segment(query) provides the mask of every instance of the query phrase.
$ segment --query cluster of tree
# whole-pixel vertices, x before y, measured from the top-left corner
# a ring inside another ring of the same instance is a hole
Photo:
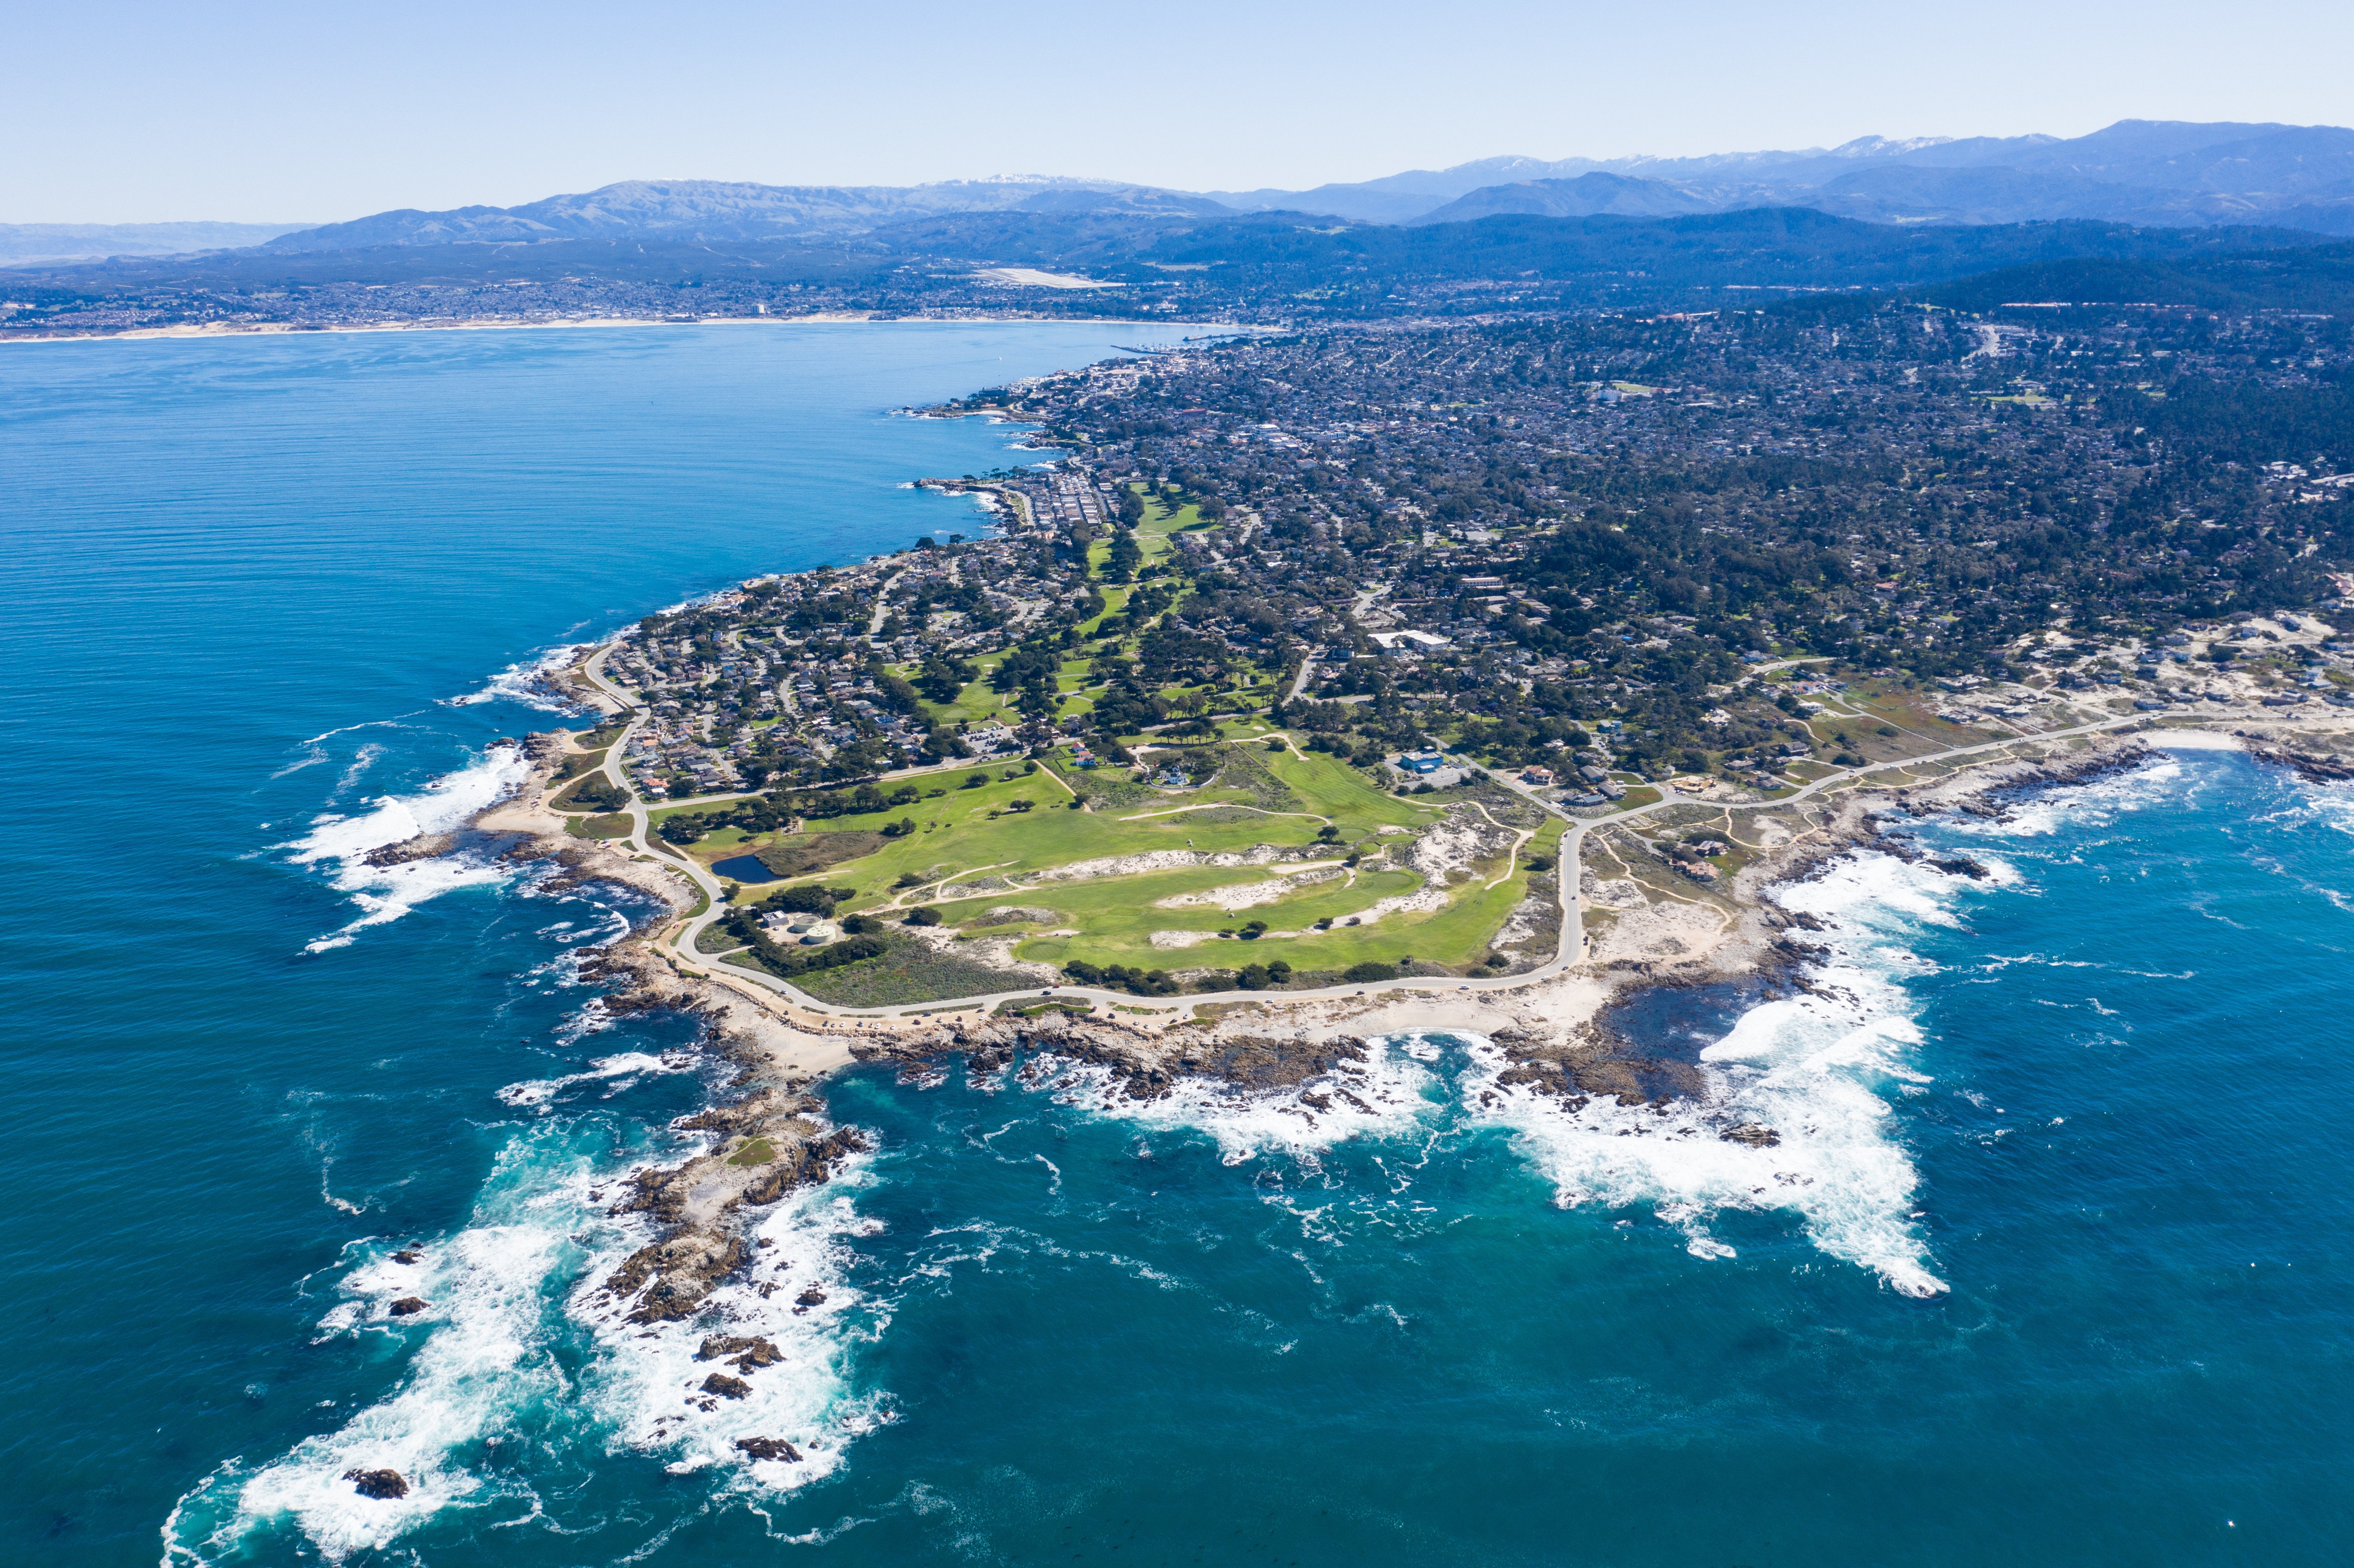
[[[1303,749],[1310,752],[1331,754],[1340,760],[1364,768],[1374,768],[1385,759],[1386,751],[1378,740],[1370,736],[1359,737],[1352,741],[1348,735],[1321,732],[1311,735]],[[1345,705],[1333,704],[1315,705],[1341,708],[1345,712]]]
[[[975,666],[968,660],[955,659],[935,653],[927,659],[917,684],[922,695],[936,705],[945,705],[954,702],[975,674]]]
[[[1104,574],[1110,580],[1119,584],[1133,581],[1137,570],[1143,561],[1143,552],[1132,531],[1124,528],[1116,532],[1108,549]]]
[[[599,811],[614,811],[627,805],[630,798],[627,791],[601,773],[586,775],[570,788],[564,798],[566,803]]]
[[[1232,984],[1236,989],[1253,991],[1282,986],[1293,978],[1293,967],[1287,961],[1279,959],[1267,964],[1253,963],[1244,966],[1234,973]]]
[[[1162,685],[1198,681],[1216,681],[1224,676],[1232,664],[1232,653],[1222,639],[1202,634],[1188,628],[1164,620],[1152,626],[1139,641],[1136,658],[1138,673],[1148,683]]]
[[[1064,972],[1076,981],[1147,996],[1176,995],[1182,988],[1162,969],[1145,970],[1117,964],[1100,967],[1083,960],[1073,960],[1064,965]]]
[[[731,930],[741,936],[763,967],[780,978],[788,979],[805,973],[832,969],[878,957],[889,950],[888,939],[874,934],[847,935],[834,942],[817,948],[789,947],[777,943],[754,923],[748,921],[739,927],[731,925]]]

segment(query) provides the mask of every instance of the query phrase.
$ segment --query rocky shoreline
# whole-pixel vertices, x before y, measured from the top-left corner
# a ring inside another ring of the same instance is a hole
[[[2354,781],[2354,757],[2342,752],[2319,753],[2301,751],[2284,744],[2273,743],[2241,732],[2248,757],[2260,763],[2288,768],[2307,783],[2334,783]]]
[[[815,1086],[825,1074],[856,1064],[890,1064],[917,1082],[953,1069],[981,1075],[1016,1067],[1032,1080],[1075,1065],[1097,1070],[1110,1094],[1132,1101],[1154,1101],[1197,1079],[1239,1096],[1289,1095],[1315,1115],[1376,1114],[1349,1086],[1345,1065],[1365,1062],[1373,1039],[1420,1032],[1482,1036],[1504,1054],[1499,1084],[1542,1092],[1574,1111],[1606,1097],[1625,1107],[1705,1102],[1709,1085],[1695,1055],[1629,1038],[1612,1015],[1647,995],[1681,989],[1732,985],[1760,1001],[1811,990],[1819,920],[1779,907],[1772,889],[1819,875],[1852,852],[1873,848],[1963,877],[1987,874],[1967,857],[1928,855],[1895,819],[1950,811],[1999,817],[2031,792],[2083,783],[2139,764],[2149,750],[2131,736],[2103,741],[2063,759],[1999,761],[1967,769],[1935,784],[1851,795],[1797,819],[1801,831],[1734,879],[1737,927],[1705,953],[1661,959],[1617,959],[1596,969],[1488,991],[1403,988],[1347,999],[1266,999],[1207,1008],[1209,1015],[989,1017],[976,1011],[860,1020],[801,1010],[753,982],[685,969],[656,945],[659,929],[693,903],[684,878],[604,842],[569,838],[562,818],[539,805],[565,747],[561,735],[526,738],[535,773],[517,797],[477,819],[482,832],[519,835],[507,858],[558,861],[565,880],[613,882],[655,897],[663,910],[587,961],[582,978],[605,988],[610,1012],[671,1012],[697,1019],[708,1048],[737,1069],[726,1098],[673,1125],[679,1132],[715,1134],[706,1150],[672,1165],[648,1164],[620,1182],[609,1212],[649,1215],[660,1231],[603,1281],[603,1296],[633,1324],[690,1319],[719,1285],[753,1264],[748,1219],[793,1191],[827,1182],[867,1143],[857,1129],[832,1125]],[[1726,1116],[1718,1136],[1763,1148],[1779,1142],[1778,1130]],[[758,1358],[758,1346],[713,1339],[709,1360]],[[723,1399],[735,1374],[714,1371],[706,1393]]]

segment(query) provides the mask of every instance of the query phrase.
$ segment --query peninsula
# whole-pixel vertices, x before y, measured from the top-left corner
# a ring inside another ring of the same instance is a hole
[[[821,1074],[855,1060],[1086,1063],[1106,1092],[1149,1099],[1201,1079],[1227,1093],[1278,1093],[1303,1118],[1372,1114],[1351,1075],[1369,1040],[1425,1029],[1482,1034],[1506,1053],[1506,1077],[1575,1109],[1640,1107],[1767,1156],[1779,1132],[1712,1107],[1698,1064],[1620,1033],[1612,1013],[1631,989],[1739,980],[1770,995],[1808,987],[1807,927],[1769,890],[1863,842],[1912,855],[1902,820],[2124,765],[2158,731],[2200,733],[2328,778],[2353,777],[2345,503],[2354,476],[2305,452],[2252,453],[2213,390],[2236,366],[2342,364],[2348,345],[2307,323],[2143,313],[2030,330],[1887,306],[1831,323],[1797,313],[1386,329],[1160,355],[990,390],[928,414],[1028,421],[1051,466],[922,482],[976,498],[991,523],[843,567],[753,580],[570,652],[548,676],[600,722],[530,739],[532,782],[477,823],[577,874],[634,885],[663,908],[600,959],[617,1007],[694,1009],[749,1066],[757,1093],[716,1116],[707,1154],[642,1180],[645,1204],[716,1179],[744,1202],[822,1175],[843,1147],[805,1092]],[[705,1205],[610,1287],[658,1317],[687,1313],[730,1268],[725,1213]],[[2269,381],[2290,409],[2300,369]]]

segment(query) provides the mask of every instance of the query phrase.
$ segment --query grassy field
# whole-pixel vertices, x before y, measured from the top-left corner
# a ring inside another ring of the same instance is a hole
[[[1005,905],[1050,910],[1053,917],[985,931],[1022,936],[1017,956],[1058,965],[1074,959],[1161,969],[1229,968],[1282,958],[1302,970],[1340,969],[1363,960],[1394,962],[1406,956],[1449,966],[1473,962],[1526,890],[1525,859],[1475,867],[1441,910],[1390,914],[1372,926],[1344,924],[1380,900],[1420,890],[1421,874],[1402,868],[1344,868],[1346,854],[1406,840],[1381,827],[1420,829],[1441,816],[1429,802],[1385,794],[1359,771],[1321,754],[1268,753],[1253,747],[1224,757],[1245,776],[1237,786],[1179,791],[1142,790],[1133,805],[1081,811],[1045,773],[1000,779],[885,811],[811,824],[822,832],[859,832],[913,816],[918,830],[801,880],[854,891],[844,911],[871,911],[932,900],[940,884],[1009,877],[1014,883],[937,906],[951,926],[965,924]],[[893,963],[863,964],[809,977],[805,989],[844,1005],[879,1005],[959,993],[938,989],[946,960],[911,951]],[[1171,852],[1246,851],[1259,843],[1315,848],[1309,859],[1269,865],[1182,866],[1076,881],[1037,880],[1038,874],[1076,862]],[[1267,881],[1309,866],[1344,873],[1230,915],[1214,903],[1160,907],[1162,900]],[[730,829],[712,833],[687,852],[705,865],[775,842]],[[1256,921],[1299,935],[1248,940],[1217,936]],[[900,986],[864,976],[910,962],[928,972]],[[1154,948],[1152,932],[1193,932],[1201,938],[1187,948]],[[1550,821],[1526,853],[1557,841],[1561,824]],[[746,889],[754,899],[790,884],[779,881]],[[1327,847],[1318,842],[1328,823],[1339,837]],[[950,769],[937,777],[959,781],[971,769]],[[1013,809],[1017,798],[1034,802],[1026,812]],[[1280,800],[1278,811],[1255,802]]]
[[[575,836],[597,839],[622,839],[630,836],[633,824],[631,817],[623,811],[610,814],[567,818],[567,831]]]

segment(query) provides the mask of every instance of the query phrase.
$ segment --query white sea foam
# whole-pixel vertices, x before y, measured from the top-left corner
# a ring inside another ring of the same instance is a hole
[[[376,867],[366,863],[368,853],[419,836],[453,829],[515,788],[528,773],[528,766],[518,747],[493,747],[472,765],[434,780],[420,794],[378,797],[365,812],[348,817],[327,813],[314,819],[311,833],[286,847],[294,863],[309,866],[334,862],[333,886],[348,895],[363,913],[347,925],[308,944],[305,950],[315,953],[348,945],[358,931],[399,918],[419,904],[459,887],[506,881],[513,873],[497,864],[446,856]]]
[[[342,1286],[347,1298],[322,1320],[324,1333],[390,1331],[399,1322],[425,1333],[400,1389],[331,1432],[306,1438],[283,1456],[247,1476],[199,1540],[188,1540],[188,1520],[167,1554],[205,1562],[227,1555],[258,1528],[290,1520],[330,1562],[388,1544],[443,1509],[525,1496],[514,1485],[477,1473],[467,1461],[506,1437],[516,1414],[561,1400],[567,1380],[550,1351],[543,1320],[542,1287],[567,1252],[563,1229],[539,1223],[478,1225],[430,1247],[417,1266],[379,1259],[353,1271]],[[398,1499],[364,1498],[345,1474],[353,1470],[396,1470],[409,1489]],[[430,1303],[423,1313],[394,1319],[390,1304],[413,1295]]]
[[[716,1468],[728,1472],[723,1491],[790,1491],[834,1472],[854,1438],[893,1416],[886,1399],[851,1395],[848,1360],[854,1343],[881,1329],[877,1310],[844,1282],[852,1236],[873,1234],[876,1224],[857,1214],[853,1193],[864,1181],[864,1166],[854,1160],[824,1186],[795,1190],[761,1215],[748,1233],[756,1256],[748,1272],[721,1285],[691,1321],[641,1325],[626,1320],[628,1303],[611,1300],[602,1282],[652,1233],[640,1224],[624,1224],[587,1270],[567,1306],[573,1319],[589,1327],[599,1352],[582,1379],[581,1400],[606,1434],[609,1449],[665,1457],[673,1475]],[[768,1339],[782,1360],[739,1373],[750,1391],[737,1400],[706,1393],[702,1385],[715,1373],[739,1375],[724,1359],[698,1361],[695,1356],[706,1335]],[[781,1438],[803,1455],[801,1460],[752,1460],[736,1446],[737,1438]],[[823,1299],[809,1305],[800,1298],[813,1287]]]
[[[2124,770],[2068,788],[2041,790],[2016,801],[1999,818],[1960,817],[1941,821],[1940,832],[1980,841],[2027,840],[2053,836],[2064,825],[2077,827],[2106,825],[2120,814],[2149,807],[2176,796],[2188,773],[2184,762],[2164,756]]]
[[[539,1516],[542,1502],[496,1462],[498,1448],[519,1441],[594,1465],[592,1455],[636,1454],[676,1473],[724,1469],[721,1490],[751,1496],[789,1490],[834,1471],[856,1436],[892,1417],[887,1401],[850,1395],[847,1358],[862,1336],[876,1331],[877,1308],[844,1283],[850,1238],[875,1229],[856,1213],[853,1194],[864,1177],[855,1164],[828,1186],[794,1192],[752,1222],[756,1253],[748,1276],[722,1285],[693,1323],[634,1325],[602,1287],[619,1263],[657,1234],[652,1221],[604,1213],[617,1173],[597,1174],[568,1129],[540,1122],[504,1150],[468,1227],[415,1247],[410,1262],[382,1239],[364,1243],[318,1326],[321,1336],[389,1335],[418,1341],[397,1391],[260,1467],[228,1466],[183,1498],[164,1528],[165,1566],[239,1560],[260,1534],[294,1529],[328,1562],[391,1544],[449,1508],[486,1509],[493,1524]],[[751,1393],[737,1402],[702,1393],[705,1379],[735,1368],[693,1359],[709,1332],[769,1339],[784,1359],[741,1373]],[[353,1470],[394,1469],[409,1488],[400,1499],[366,1499],[345,1475]],[[753,1461],[734,1444],[749,1436],[789,1440],[803,1459]],[[588,1355],[576,1373],[559,1351],[586,1335]],[[415,1298],[424,1309],[397,1316],[392,1308]],[[798,1299],[812,1286],[825,1298],[811,1306]]]
[[[1105,1068],[1051,1055],[1043,1056],[1023,1070],[1023,1080],[1052,1092],[1058,1101],[1152,1128],[1190,1127],[1207,1133],[1218,1143],[1225,1164],[1238,1165],[1274,1151],[1311,1160],[1316,1151],[1359,1134],[1385,1138],[1407,1131],[1435,1108],[1426,1092],[1437,1080],[1412,1057],[1405,1042],[1369,1041],[1364,1062],[1341,1061],[1331,1073],[1290,1088],[1245,1093],[1214,1079],[1181,1077],[1167,1096],[1145,1101],[1129,1098],[1121,1081]]]
[[[1902,980],[1926,967],[1903,946],[1907,933],[1924,924],[1951,924],[1952,878],[1882,853],[1864,853],[1833,864],[1820,878],[1780,890],[1783,904],[1832,922],[1831,958],[1815,976],[1822,991],[1766,1001],[1744,1013],[1729,1034],[1702,1053],[1707,1096],[1662,1107],[1626,1107],[1601,1096],[1577,1110],[1523,1087],[1498,1085],[1505,1055],[1485,1041],[1470,1046],[1479,1072],[1464,1085],[1471,1114],[1511,1126],[1564,1206],[1649,1204],[1660,1219],[1682,1231],[1694,1256],[1729,1259],[1735,1250],[1710,1232],[1712,1216],[1728,1210],[1793,1212],[1823,1253],[1873,1271],[1903,1295],[1933,1298],[1947,1288],[1929,1268],[1927,1245],[1911,1222],[1919,1174],[1894,1136],[1886,1094],[1926,1083],[1912,1064],[1920,1037]],[[1722,1137],[1731,1128],[1754,1122],[1774,1129],[1779,1144],[1762,1148]]]
[[[354,786],[374,763],[386,754],[387,747],[381,743],[370,742],[362,745],[355,753],[353,760],[339,779],[334,794],[338,795]]]
[[[559,714],[576,715],[588,711],[579,704],[565,695],[553,681],[554,674],[568,667],[594,645],[587,643],[568,643],[557,646],[530,660],[518,662],[493,675],[482,689],[443,701],[449,706],[463,706],[504,700]]]
[[[565,1089],[586,1084],[607,1083],[609,1095],[624,1091],[644,1076],[673,1074],[694,1070],[695,1058],[681,1052],[659,1056],[637,1051],[592,1060],[588,1070],[550,1079],[526,1081],[510,1085],[497,1091],[497,1097],[504,1104],[520,1107],[544,1105]],[[601,998],[582,1012],[601,1012]],[[610,1027],[609,1020],[599,1026]]]

